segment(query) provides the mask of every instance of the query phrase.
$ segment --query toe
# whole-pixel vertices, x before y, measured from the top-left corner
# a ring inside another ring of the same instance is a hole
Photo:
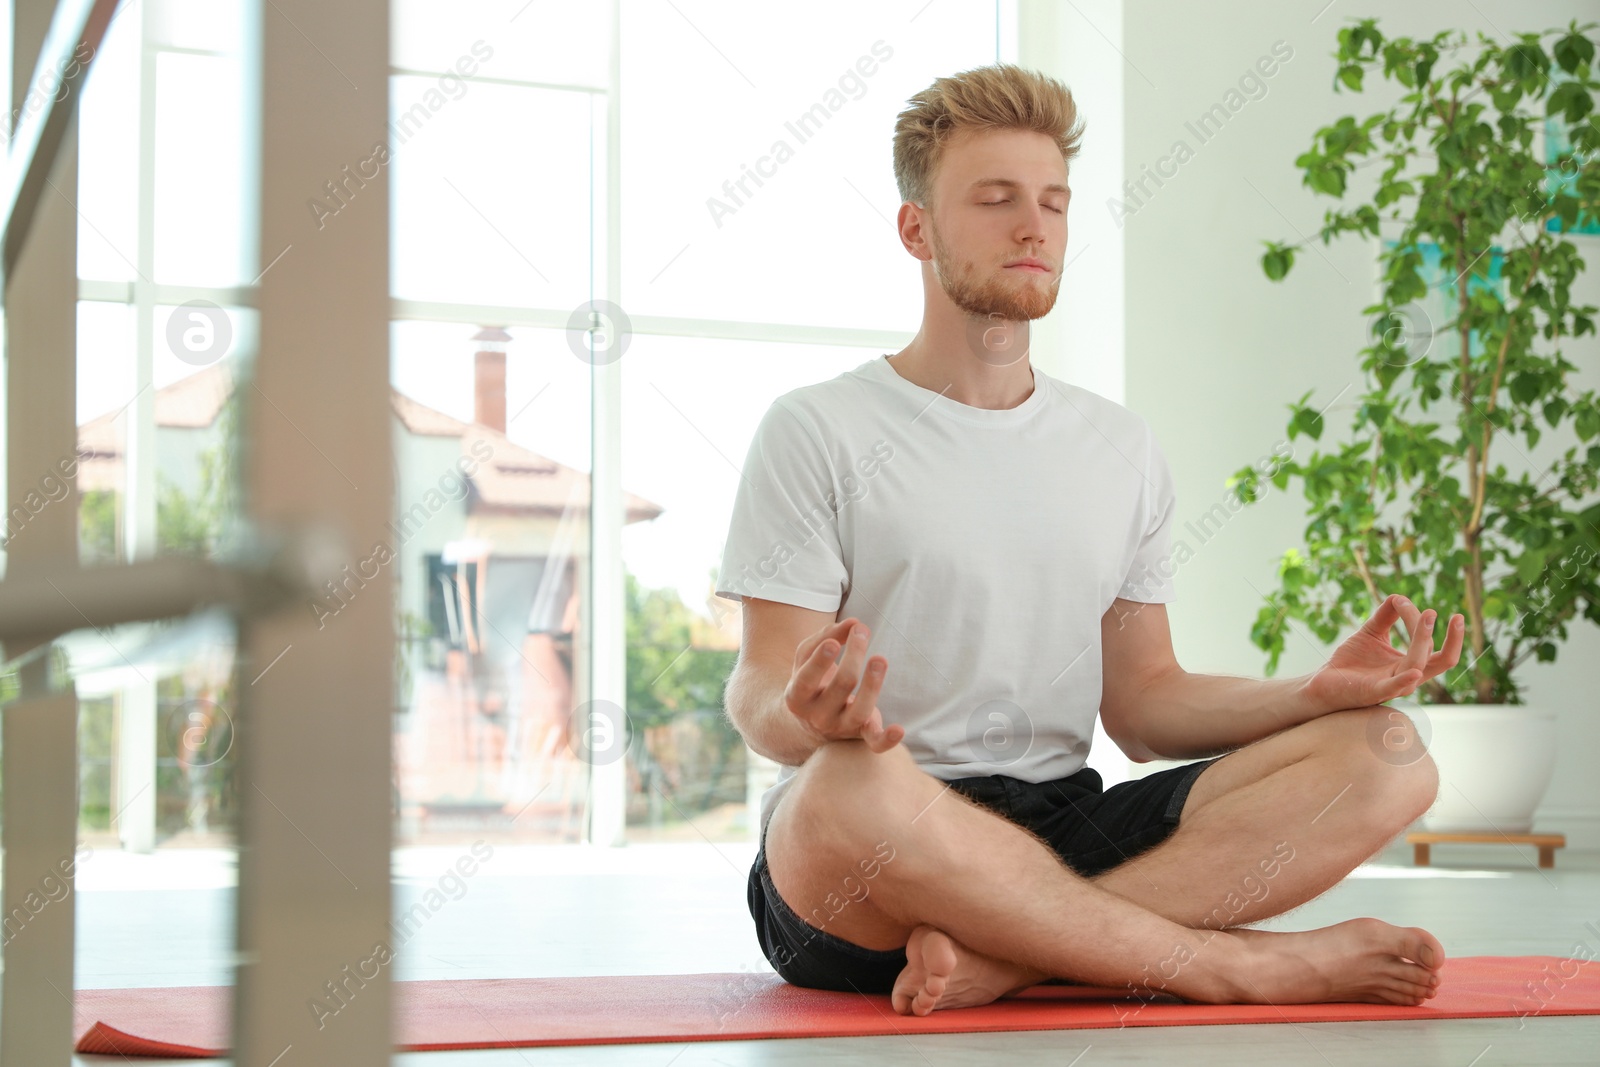
[[[934,928],[927,927],[921,943],[922,961],[931,976],[947,977],[955,971],[958,961],[953,941],[947,934]]]
[[[1412,936],[1413,943],[1405,953],[1406,958],[1413,960],[1425,967],[1436,971],[1442,966],[1445,956],[1442,944],[1432,935],[1425,930],[1411,927],[1408,931]]]
[[[1389,988],[1401,998],[1402,1002],[1414,1006],[1419,1005],[1434,994],[1429,987],[1420,984],[1401,981],[1390,983]]]
[[[1418,964],[1399,961],[1384,969],[1385,973],[1390,977],[1404,982],[1426,986],[1436,981],[1438,977],[1437,972]]]

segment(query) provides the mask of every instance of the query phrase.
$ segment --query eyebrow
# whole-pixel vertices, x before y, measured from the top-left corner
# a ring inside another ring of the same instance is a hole
[[[1021,189],[1021,184],[1011,179],[1003,178],[985,178],[974,181],[969,187],[969,191],[990,187],[1003,187],[1013,189]],[[1044,192],[1052,192],[1069,193],[1070,191],[1067,186],[1057,183],[1052,183],[1044,187]]]

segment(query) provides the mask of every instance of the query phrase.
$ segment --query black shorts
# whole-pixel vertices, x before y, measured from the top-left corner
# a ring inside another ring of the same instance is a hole
[[[1200,773],[1222,756],[1160,771],[1104,789],[1098,771],[1087,767],[1068,777],[1040,784],[998,775],[956,779],[947,784],[977,803],[1025,827],[1047,842],[1073,870],[1087,878],[1111,868],[1164,841],[1176,829],[1187,795]],[[765,829],[748,880],[747,898],[761,949],[778,974],[791,984],[810,988],[888,994],[908,961],[903,947],[879,951],[859,946],[808,923],[783,900],[774,887],[764,854]]]

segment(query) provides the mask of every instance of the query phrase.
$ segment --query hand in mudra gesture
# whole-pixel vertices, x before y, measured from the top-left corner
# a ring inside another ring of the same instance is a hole
[[[877,704],[888,662],[881,656],[866,657],[869,630],[853,616],[825,627],[798,645],[791,679],[784,696],[787,708],[820,741],[861,738],[875,754],[889,750],[903,738],[905,729],[897,724],[885,728]],[[840,647],[845,647],[845,655],[835,664]]]
[[[1310,676],[1307,685],[1313,697],[1324,706],[1340,709],[1363,707],[1413,693],[1424,682],[1453,667],[1459,661],[1464,635],[1464,617],[1459,614],[1450,617],[1442,650],[1433,651],[1436,611],[1418,609],[1408,598],[1394,593],[1383,601],[1364,625],[1336,649],[1330,660]],[[1405,652],[1392,646],[1388,632],[1396,619],[1403,619],[1411,636],[1411,645]]]

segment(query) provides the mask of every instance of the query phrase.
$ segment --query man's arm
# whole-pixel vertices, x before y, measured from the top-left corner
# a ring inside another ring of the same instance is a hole
[[[809,733],[802,721],[788,710],[784,697],[790,678],[789,668],[778,669],[741,657],[726,686],[725,702],[731,721],[750,749],[781,764],[799,767],[823,741]]]
[[[1440,651],[1432,647],[1437,612],[1422,610],[1402,595],[1385,596],[1364,625],[1339,645],[1329,660],[1311,674],[1282,680],[1259,680],[1225,676],[1188,674],[1175,662],[1164,605],[1116,599],[1102,620],[1105,677],[1102,715],[1108,734],[1134,760],[1201,758],[1229,751],[1287,728],[1335,711],[1373,706],[1415,692],[1418,686],[1458,663],[1465,629],[1463,615],[1451,615]],[[1401,621],[1410,631],[1410,646],[1403,651],[1391,644],[1391,628]]]
[[[1189,760],[1219,755],[1337,709],[1314,700],[1306,687],[1310,676],[1267,680],[1188,673],[1175,660],[1165,605],[1117,598],[1102,619],[1103,676],[1102,719],[1109,737],[1136,763],[1158,759]]]
[[[744,627],[738,662],[726,686],[725,705],[735,727],[752,750],[785,765],[798,766],[831,738],[860,738],[875,752],[882,752],[900,742],[905,730],[897,725],[885,728],[876,704],[887,664],[882,656],[867,657],[868,630],[855,616],[835,621],[831,614],[783,603],[745,596],[743,617]]]

